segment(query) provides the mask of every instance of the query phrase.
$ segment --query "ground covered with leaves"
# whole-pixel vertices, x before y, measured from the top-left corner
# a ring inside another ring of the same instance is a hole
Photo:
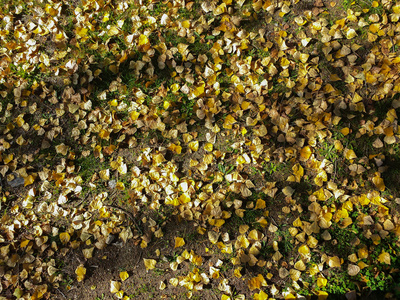
[[[0,299],[243,299],[366,298],[372,291],[391,300],[400,297],[400,241],[400,131],[397,114],[400,107],[400,3],[390,0],[326,1],[314,0],[215,0],[211,1],[159,0],[2,1],[0,8],[0,170],[1,177],[0,220]]]

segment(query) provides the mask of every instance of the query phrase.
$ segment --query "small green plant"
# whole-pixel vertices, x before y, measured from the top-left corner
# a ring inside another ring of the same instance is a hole
[[[329,270],[328,272],[328,276],[329,280],[327,285],[320,289],[334,295],[343,295],[345,294],[349,291],[354,290],[356,289],[356,285],[352,279],[347,273],[348,272],[338,272],[333,270]]]
[[[288,254],[293,250],[294,246],[294,241],[292,236],[290,235],[289,230],[285,229],[287,230],[278,230],[276,233],[277,238],[278,242],[278,246],[280,251],[283,255]]]
[[[326,142],[323,142],[321,146],[318,150],[320,155],[324,157],[324,158],[333,162],[335,162],[339,157],[339,156],[335,147],[333,143],[329,143],[325,141]]]
[[[154,274],[158,275],[156,276],[161,276],[165,274],[166,271],[163,269],[155,268],[154,270]]]
[[[225,164],[219,163],[218,166],[219,171],[223,173],[225,175],[230,173],[234,170],[235,166],[231,165],[227,166]]]
[[[280,171],[283,170],[284,166],[284,164],[280,164],[273,162],[266,162],[268,163],[264,163],[263,168],[264,172],[268,173],[269,175],[273,175],[272,174]]]

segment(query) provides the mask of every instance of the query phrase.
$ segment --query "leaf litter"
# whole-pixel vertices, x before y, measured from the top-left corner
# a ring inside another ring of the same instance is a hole
[[[400,132],[397,124],[399,75],[399,27],[400,5],[394,1],[229,1],[92,1],[73,2],[41,1],[23,2],[17,0],[0,8],[1,66],[0,170],[1,176],[0,274],[2,298],[37,299],[77,295],[77,286],[85,290],[85,297],[94,298],[99,290],[119,299],[155,296],[167,297],[169,291],[186,298],[201,295],[225,299],[294,299],[303,295],[316,295],[323,300],[330,294],[385,290],[387,298],[395,297],[398,274],[399,228],[398,207],[400,203],[397,170]],[[135,261],[96,282],[96,269],[90,260],[107,261],[106,251],[119,247],[116,253],[134,252]],[[343,290],[332,279],[335,273],[348,276]],[[137,288],[136,268],[149,280]],[[162,274],[160,279],[150,279],[150,274]]]

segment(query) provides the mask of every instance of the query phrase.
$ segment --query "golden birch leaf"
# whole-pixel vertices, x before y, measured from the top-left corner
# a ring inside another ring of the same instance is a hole
[[[24,178],[24,186],[27,186],[33,184],[34,180],[35,182],[35,177],[32,175],[28,175],[28,176]]]
[[[174,248],[178,248],[184,246],[185,244],[185,242],[183,238],[179,237],[175,237],[175,244]]]
[[[341,262],[339,257],[337,256],[333,256],[335,257],[330,257],[328,261],[328,265],[332,268],[339,267],[341,266]]]
[[[166,287],[166,283],[165,285],[164,281],[161,281],[159,287],[160,290],[164,290]]]
[[[392,221],[388,219],[383,223],[383,225],[385,230],[390,231],[394,229],[395,227]]]
[[[390,265],[391,263],[391,261],[390,254],[384,251],[378,256],[378,261],[382,263],[384,263]]]
[[[232,129],[232,125],[237,122],[236,121],[230,114],[227,116],[226,116],[224,121],[223,128],[226,129]]]
[[[266,207],[266,203],[265,201],[261,199],[257,199],[255,209],[264,209]]]
[[[103,180],[109,180],[110,178],[110,173],[109,169],[104,169],[106,170],[101,170],[99,173],[100,178]]]
[[[293,226],[298,227],[302,227],[303,225],[303,224],[299,217],[293,222]]]
[[[259,276],[251,278],[248,282],[248,286],[250,290],[259,289],[263,286],[267,286],[268,285],[264,277],[260,274],[257,275]]]
[[[117,292],[116,291],[115,295],[117,299],[122,299],[124,294],[124,292],[125,291],[121,290]]]
[[[335,148],[337,151],[341,151],[343,150],[343,146],[341,142],[337,140],[335,140],[334,143]]]
[[[377,139],[373,142],[372,146],[375,148],[382,148],[384,145],[382,141],[378,138],[375,138]]]
[[[69,233],[65,232],[61,233],[60,234],[60,239],[63,244],[65,244],[69,242],[70,238],[70,237]]]
[[[220,234],[214,231],[208,231],[208,237],[210,241],[212,244],[216,244],[218,241]]]
[[[328,298],[329,294],[327,292],[323,291],[318,291],[318,300],[326,300]]]
[[[75,271],[75,272],[77,276],[77,281],[79,282],[83,281],[84,278],[86,273],[86,269],[83,265],[82,263],[81,265],[79,265]]]
[[[144,259],[144,263],[147,271],[155,268],[156,262],[156,260],[152,259],[145,259],[144,257],[143,261]]]
[[[204,149],[208,152],[212,152],[213,148],[213,144],[211,143],[206,143],[204,147]]]
[[[359,272],[360,271],[360,267],[357,265],[349,264],[348,267],[348,274],[351,276],[356,276]]]
[[[306,267],[303,261],[301,260],[300,260],[296,262],[294,266],[295,268],[296,269],[300,271],[304,271],[306,268]]]
[[[347,31],[346,35],[347,39],[351,39],[355,37],[356,35],[357,37],[357,34],[355,30],[351,28]]]
[[[84,249],[82,250],[83,254],[86,259],[92,258],[94,249],[94,247],[86,249]]]
[[[385,189],[385,185],[383,180],[380,176],[379,173],[376,173],[376,177],[375,175],[372,179],[372,181],[376,187],[377,188],[381,191],[384,191]]]
[[[133,121],[137,120],[140,115],[140,112],[134,111],[133,110],[130,114],[130,116]]]
[[[110,292],[112,293],[116,293],[120,290],[121,284],[119,281],[116,281],[110,280]]]
[[[300,160],[303,161],[307,161],[310,157],[312,153],[311,147],[310,146],[306,146],[302,148],[300,152]]]
[[[308,246],[304,244],[305,245],[300,246],[298,250],[298,252],[304,255],[308,255],[310,252],[310,250]]]
[[[355,153],[352,149],[347,149],[347,147],[344,151],[345,158],[349,160],[351,160],[357,158],[357,157]]]
[[[148,44],[149,42],[149,40],[146,35],[141,34],[139,37],[138,44],[138,46],[142,46]]]
[[[188,146],[190,149],[191,150],[194,152],[198,151],[199,146],[199,142],[197,141],[193,141],[189,143]]]
[[[241,278],[242,276],[241,272],[240,272],[242,269],[242,267],[238,267],[240,268],[236,268],[234,271],[234,276],[238,278]]]
[[[268,298],[268,296],[265,292],[261,290],[260,292],[255,294],[254,296],[254,300],[267,300]]]
[[[327,283],[327,279],[323,277],[318,277],[317,282],[317,286],[320,288],[325,287]]]
[[[122,271],[122,273],[121,271],[119,275],[122,281],[125,281],[128,277],[129,279],[129,275],[128,272],[124,271]]]
[[[283,188],[282,191],[284,194],[284,195],[289,197],[292,196],[295,191],[294,189],[289,186],[287,186]]]

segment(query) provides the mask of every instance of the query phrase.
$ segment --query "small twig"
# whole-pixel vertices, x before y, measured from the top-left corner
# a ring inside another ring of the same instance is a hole
[[[117,209],[121,211],[126,214],[130,218],[141,235],[143,235],[143,233],[139,226],[138,225],[132,213],[123,208],[113,204],[109,205],[105,205],[105,207],[107,207]]]
[[[135,265],[139,265],[138,264],[140,261],[142,257],[143,252],[141,251],[140,250],[140,254],[138,259]]]
[[[276,226],[279,227],[275,220],[274,220],[272,216],[270,216],[271,219]]]
[[[65,298],[63,299],[68,299],[66,297],[58,287],[57,290],[57,291],[62,294],[62,296]]]
[[[89,196],[89,192],[90,194],[89,190],[83,199],[81,199],[81,202],[80,200],[76,206],[77,207],[79,207]]]

